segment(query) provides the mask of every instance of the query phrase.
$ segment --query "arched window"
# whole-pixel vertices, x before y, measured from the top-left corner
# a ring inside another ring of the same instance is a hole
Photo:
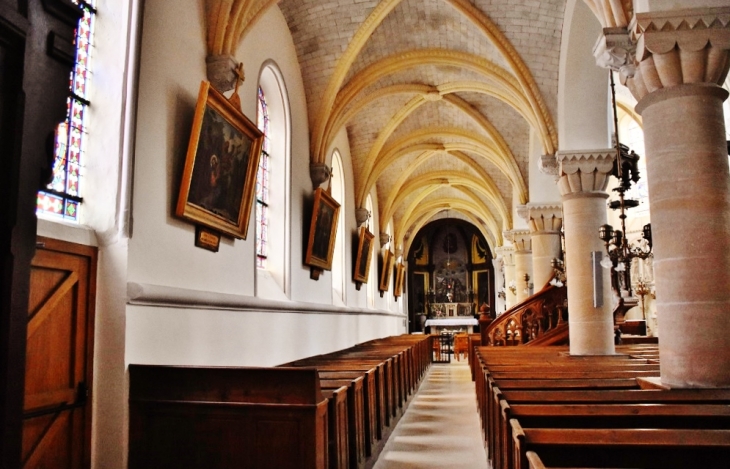
[[[89,65],[93,44],[93,32],[95,20],[95,0],[71,0],[83,10],[83,16],[79,21],[75,35],[76,57],[74,67],[70,77],[70,95],[67,101],[67,113],[65,121],[57,126],[54,150],[55,156],[52,169],[52,182],[43,190],[38,192],[36,210],[39,214],[76,222],[79,215],[79,205],[82,201],[81,183],[85,162],[85,143],[87,135],[86,109],[90,104],[88,100],[88,85],[90,77]]]
[[[335,150],[332,155],[332,162],[331,195],[341,206],[340,215],[338,218],[335,244],[332,267],[332,277],[333,299],[336,304],[340,299],[344,305],[345,299],[346,272],[345,237],[345,192],[344,173],[339,152]]]
[[[619,134],[621,142],[626,145],[632,150],[640,156],[638,167],[641,178],[637,183],[633,184],[631,190],[627,192],[627,198],[639,200],[640,205],[628,213],[633,216],[649,216],[649,198],[647,178],[646,161],[647,156],[645,152],[644,141],[644,134],[643,129],[634,116],[624,112],[619,112]]]
[[[258,125],[265,135],[257,178],[256,193],[256,295],[264,298],[285,300],[289,289],[289,274],[291,263],[291,235],[290,204],[291,192],[290,173],[291,123],[289,105],[285,84],[280,71],[273,61],[267,61],[261,69],[257,92],[257,119]]]
[[[269,182],[270,178],[269,171],[270,146],[269,117],[268,107],[264,93],[260,85],[258,88],[258,101],[257,120],[258,128],[263,132],[264,137],[256,181],[256,264],[258,268],[266,268],[266,263],[268,255],[268,231],[269,223],[268,219],[269,193]]]

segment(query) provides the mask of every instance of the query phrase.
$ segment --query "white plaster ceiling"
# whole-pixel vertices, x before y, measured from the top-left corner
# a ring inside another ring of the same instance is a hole
[[[288,22],[297,50],[306,91],[312,139],[311,146],[312,163],[325,163],[332,139],[341,128],[347,129],[353,162],[357,206],[363,206],[366,194],[377,188],[381,226],[393,223],[396,246],[407,248],[410,234],[422,225],[445,214],[479,224],[493,248],[502,243],[502,230],[511,228],[512,206],[529,201],[529,129],[535,129],[542,153],[553,153],[557,146],[556,118],[559,52],[565,0],[283,0],[277,3]]]

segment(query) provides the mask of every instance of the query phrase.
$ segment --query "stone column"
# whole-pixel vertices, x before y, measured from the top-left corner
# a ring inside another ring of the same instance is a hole
[[[609,355],[615,353],[613,324],[609,273],[601,268],[602,282],[601,306],[594,306],[594,272],[591,255],[595,251],[604,254],[604,245],[598,235],[598,228],[607,222],[606,200],[609,196],[605,191],[616,153],[614,149],[594,151],[558,152],[559,176],[558,187],[562,196],[566,254],[565,264],[568,277],[568,304],[570,336],[570,354],[575,355]]]
[[[515,250],[514,259],[515,269],[514,277],[516,285],[516,303],[520,303],[530,296],[530,291],[529,284],[533,284],[532,277],[532,250],[530,230],[513,230],[509,233]],[[527,274],[528,281],[524,280]]]
[[[559,203],[547,203],[543,204],[531,203],[528,206],[528,221],[532,238],[532,254],[534,291],[536,292],[542,289],[553,277],[553,269],[551,262],[553,258],[561,258],[561,243],[560,232],[563,220],[562,207]]]
[[[730,6],[637,14],[634,35],[637,46],[636,55],[637,69],[635,75],[627,80],[627,84],[639,102],[636,108],[643,118],[654,250],[657,314],[662,333],[660,347],[662,383],[672,387],[730,387],[730,245],[730,180],[722,104],[729,94],[720,87],[728,72],[730,41]]]
[[[514,248],[510,246],[505,246],[500,248],[502,253],[504,266],[504,276],[506,288],[505,291],[506,296],[505,303],[506,310],[509,310],[516,302],[516,290],[515,271]],[[515,285],[514,289],[509,288],[511,284]]]

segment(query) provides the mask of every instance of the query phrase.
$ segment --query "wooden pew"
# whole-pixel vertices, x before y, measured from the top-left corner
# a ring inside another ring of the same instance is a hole
[[[328,445],[329,469],[345,469],[349,468],[350,461],[348,428],[349,424],[347,404],[347,385],[336,389],[322,389],[323,396],[328,399]]]
[[[726,468],[730,455],[730,430],[624,429],[588,429],[522,428],[517,420],[513,419],[511,423],[513,435],[515,469],[529,468],[526,451],[534,451],[546,465],[553,467],[608,467],[612,468],[625,467],[661,468],[666,469],[700,467],[704,469],[717,468]]]
[[[499,453],[497,445],[500,440],[499,431],[499,414],[501,394],[494,391],[501,384],[506,390],[527,389],[550,389],[557,390],[580,389],[640,389],[634,376],[658,376],[659,370],[654,371],[634,372],[631,363],[615,367],[615,371],[605,371],[596,368],[596,363],[589,363],[577,364],[553,367],[558,371],[551,371],[550,376],[554,379],[542,379],[547,374],[543,369],[528,371],[522,371],[528,368],[515,367],[516,372],[505,372],[491,373],[487,368],[484,372],[485,376],[482,388],[485,396],[481,404],[483,417],[484,429],[487,436],[487,447],[490,458],[499,458]],[[571,368],[570,372],[560,371]],[[593,371],[584,371],[589,369]]]
[[[565,405],[547,404],[517,404],[511,405],[505,401],[501,401],[501,421],[498,430],[499,449],[498,468],[510,468],[514,466],[513,455],[512,434],[510,422],[517,419],[522,428],[572,428],[576,429],[646,428],[681,429],[730,429],[730,405],[698,404],[569,404]]]
[[[319,378],[316,369],[266,368],[218,368],[133,365],[129,365],[129,468],[223,468],[238,467],[248,469],[269,467],[326,469],[328,465],[327,412],[328,402],[321,393]]]
[[[635,379],[590,379],[574,380],[570,379],[542,380],[505,380],[495,381],[489,378],[488,391],[492,397],[487,410],[487,446],[490,457],[495,461],[495,467],[510,467],[504,463],[509,445],[509,435],[508,422],[501,418],[501,410],[506,403],[503,399],[502,391],[498,384],[504,384],[506,390],[525,390],[536,389],[531,385],[538,382],[541,386],[537,390],[575,390],[580,389],[599,390],[615,390],[640,389]],[[526,382],[531,384],[520,384]]]
[[[371,446],[366,429],[365,407],[363,385],[364,379],[363,375],[353,379],[342,379],[338,380],[326,379],[320,379],[321,385],[324,390],[335,390],[343,387],[347,387],[347,407],[348,423],[347,427],[350,462],[349,467],[353,469],[364,467],[366,457],[370,455],[369,450]]]
[[[358,402],[360,385],[349,386],[348,399],[349,417],[348,436],[351,467],[361,467],[367,457],[372,454],[375,442],[382,437],[384,428],[396,414],[397,409],[404,405],[406,399],[416,388],[418,382],[430,363],[427,347],[424,346],[427,338],[423,336],[414,338],[408,336],[392,338],[381,339],[329,354],[312,357],[288,363],[282,366],[317,367],[323,386],[347,385],[347,380],[364,379],[362,395],[362,413]],[[365,415],[361,420],[360,414]]]

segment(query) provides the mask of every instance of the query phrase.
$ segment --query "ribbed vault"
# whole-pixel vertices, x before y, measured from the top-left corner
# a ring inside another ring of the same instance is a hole
[[[208,47],[210,55],[231,54],[247,30],[266,9],[278,7],[286,18],[296,46],[306,90],[310,124],[310,152],[312,165],[327,162],[335,136],[346,127],[350,145],[357,207],[363,207],[367,195],[377,193],[381,227],[392,223],[396,248],[406,248],[411,234],[446,210],[477,225],[493,248],[501,243],[501,232],[512,227],[513,205],[529,202],[530,151],[554,154],[558,145],[555,126],[560,38],[566,0],[389,0],[324,2],[319,0],[206,0],[208,23]],[[607,25],[621,24],[627,3],[586,0]],[[531,132],[539,148],[530,150]]]

